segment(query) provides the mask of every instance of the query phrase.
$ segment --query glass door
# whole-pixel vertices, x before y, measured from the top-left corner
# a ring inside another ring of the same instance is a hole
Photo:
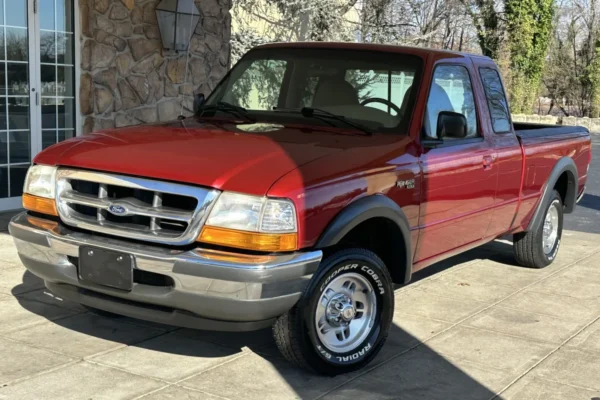
[[[20,198],[25,175],[31,161],[31,119],[30,96],[30,47],[28,31],[29,25],[28,7],[27,0],[0,0],[0,210],[20,208]]]
[[[58,142],[75,136],[75,84],[74,39],[73,0],[39,0],[39,24],[38,49],[40,72],[41,109],[37,111],[41,118],[41,146],[42,150]]]
[[[34,156],[43,149],[75,135],[76,108],[75,101],[74,13],[73,0],[0,0],[0,211],[20,208],[24,178]]]

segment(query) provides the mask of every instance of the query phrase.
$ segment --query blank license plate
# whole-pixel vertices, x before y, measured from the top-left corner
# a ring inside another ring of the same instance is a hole
[[[124,290],[131,290],[133,283],[133,269],[135,261],[133,255],[89,246],[81,246],[79,250],[79,279],[82,281]]]

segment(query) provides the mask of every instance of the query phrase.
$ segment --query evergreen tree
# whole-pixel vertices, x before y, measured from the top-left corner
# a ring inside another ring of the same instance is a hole
[[[510,53],[510,79],[509,92],[511,103],[511,108],[514,113],[530,113],[539,94],[542,74],[545,60],[551,35],[554,12],[553,0],[505,0],[505,12],[507,21],[508,41],[507,46]]]

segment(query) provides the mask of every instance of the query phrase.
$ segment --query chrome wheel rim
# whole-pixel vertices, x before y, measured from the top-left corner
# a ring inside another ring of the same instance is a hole
[[[554,200],[549,207],[545,217],[543,228],[543,247],[545,254],[550,254],[554,247],[558,237],[559,219],[559,212],[558,208],[560,204],[558,200]]]
[[[328,350],[339,353],[344,353],[354,350],[367,338],[374,324],[376,315],[376,298],[374,290],[370,282],[362,275],[355,273],[346,273],[332,280],[322,293],[316,306],[315,323],[318,336],[321,342]]]

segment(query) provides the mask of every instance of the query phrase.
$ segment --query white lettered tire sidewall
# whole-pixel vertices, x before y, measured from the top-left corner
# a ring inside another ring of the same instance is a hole
[[[545,208],[544,217],[548,212],[549,209],[555,202],[558,206],[557,210],[558,212],[558,227],[557,238],[551,251],[547,255],[544,251],[543,246],[543,221],[540,227],[539,237],[541,238],[540,243],[541,250],[540,253],[542,257],[546,258],[548,264],[552,263],[556,257],[560,248],[562,238],[563,222],[564,214],[563,209],[562,200],[559,194],[555,191],[549,200]]]
[[[328,258],[332,262],[322,267],[317,275],[312,280],[309,289],[304,293],[311,293],[305,308],[303,318],[308,334],[310,343],[319,358],[331,365],[342,367],[362,366],[371,361],[380,349],[387,336],[392,320],[394,309],[394,296],[392,282],[384,263],[374,254],[366,251],[355,252],[345,251],[335,254]],[[376,313],[373,325],[370,332],[364,341],[352,350],[346,353],[336,353],[324,346],[317,334],[317,328],[315,324],[315,314],[317,305],[329,282],[336,278],[349,273],[360,274],[368,280],[372,287],[376,298]]]
[[[559,251],[562,239],[563,220],[564,212],[562,198],[560,194],[557,190],[553,190],[543,201],[540,211],[543,211],[542,219],[537,227],[530,231],[526,231],[515,234],[513,238],[514,242],[514,252],[516,260],[522,266],[539,269],[544,268],[551,264],[555,259]],[[544,244],[544,224],[550,208],[555,203],[557,212],[558,222],[556,236],[554,244],[550,251],[546,252]]]

